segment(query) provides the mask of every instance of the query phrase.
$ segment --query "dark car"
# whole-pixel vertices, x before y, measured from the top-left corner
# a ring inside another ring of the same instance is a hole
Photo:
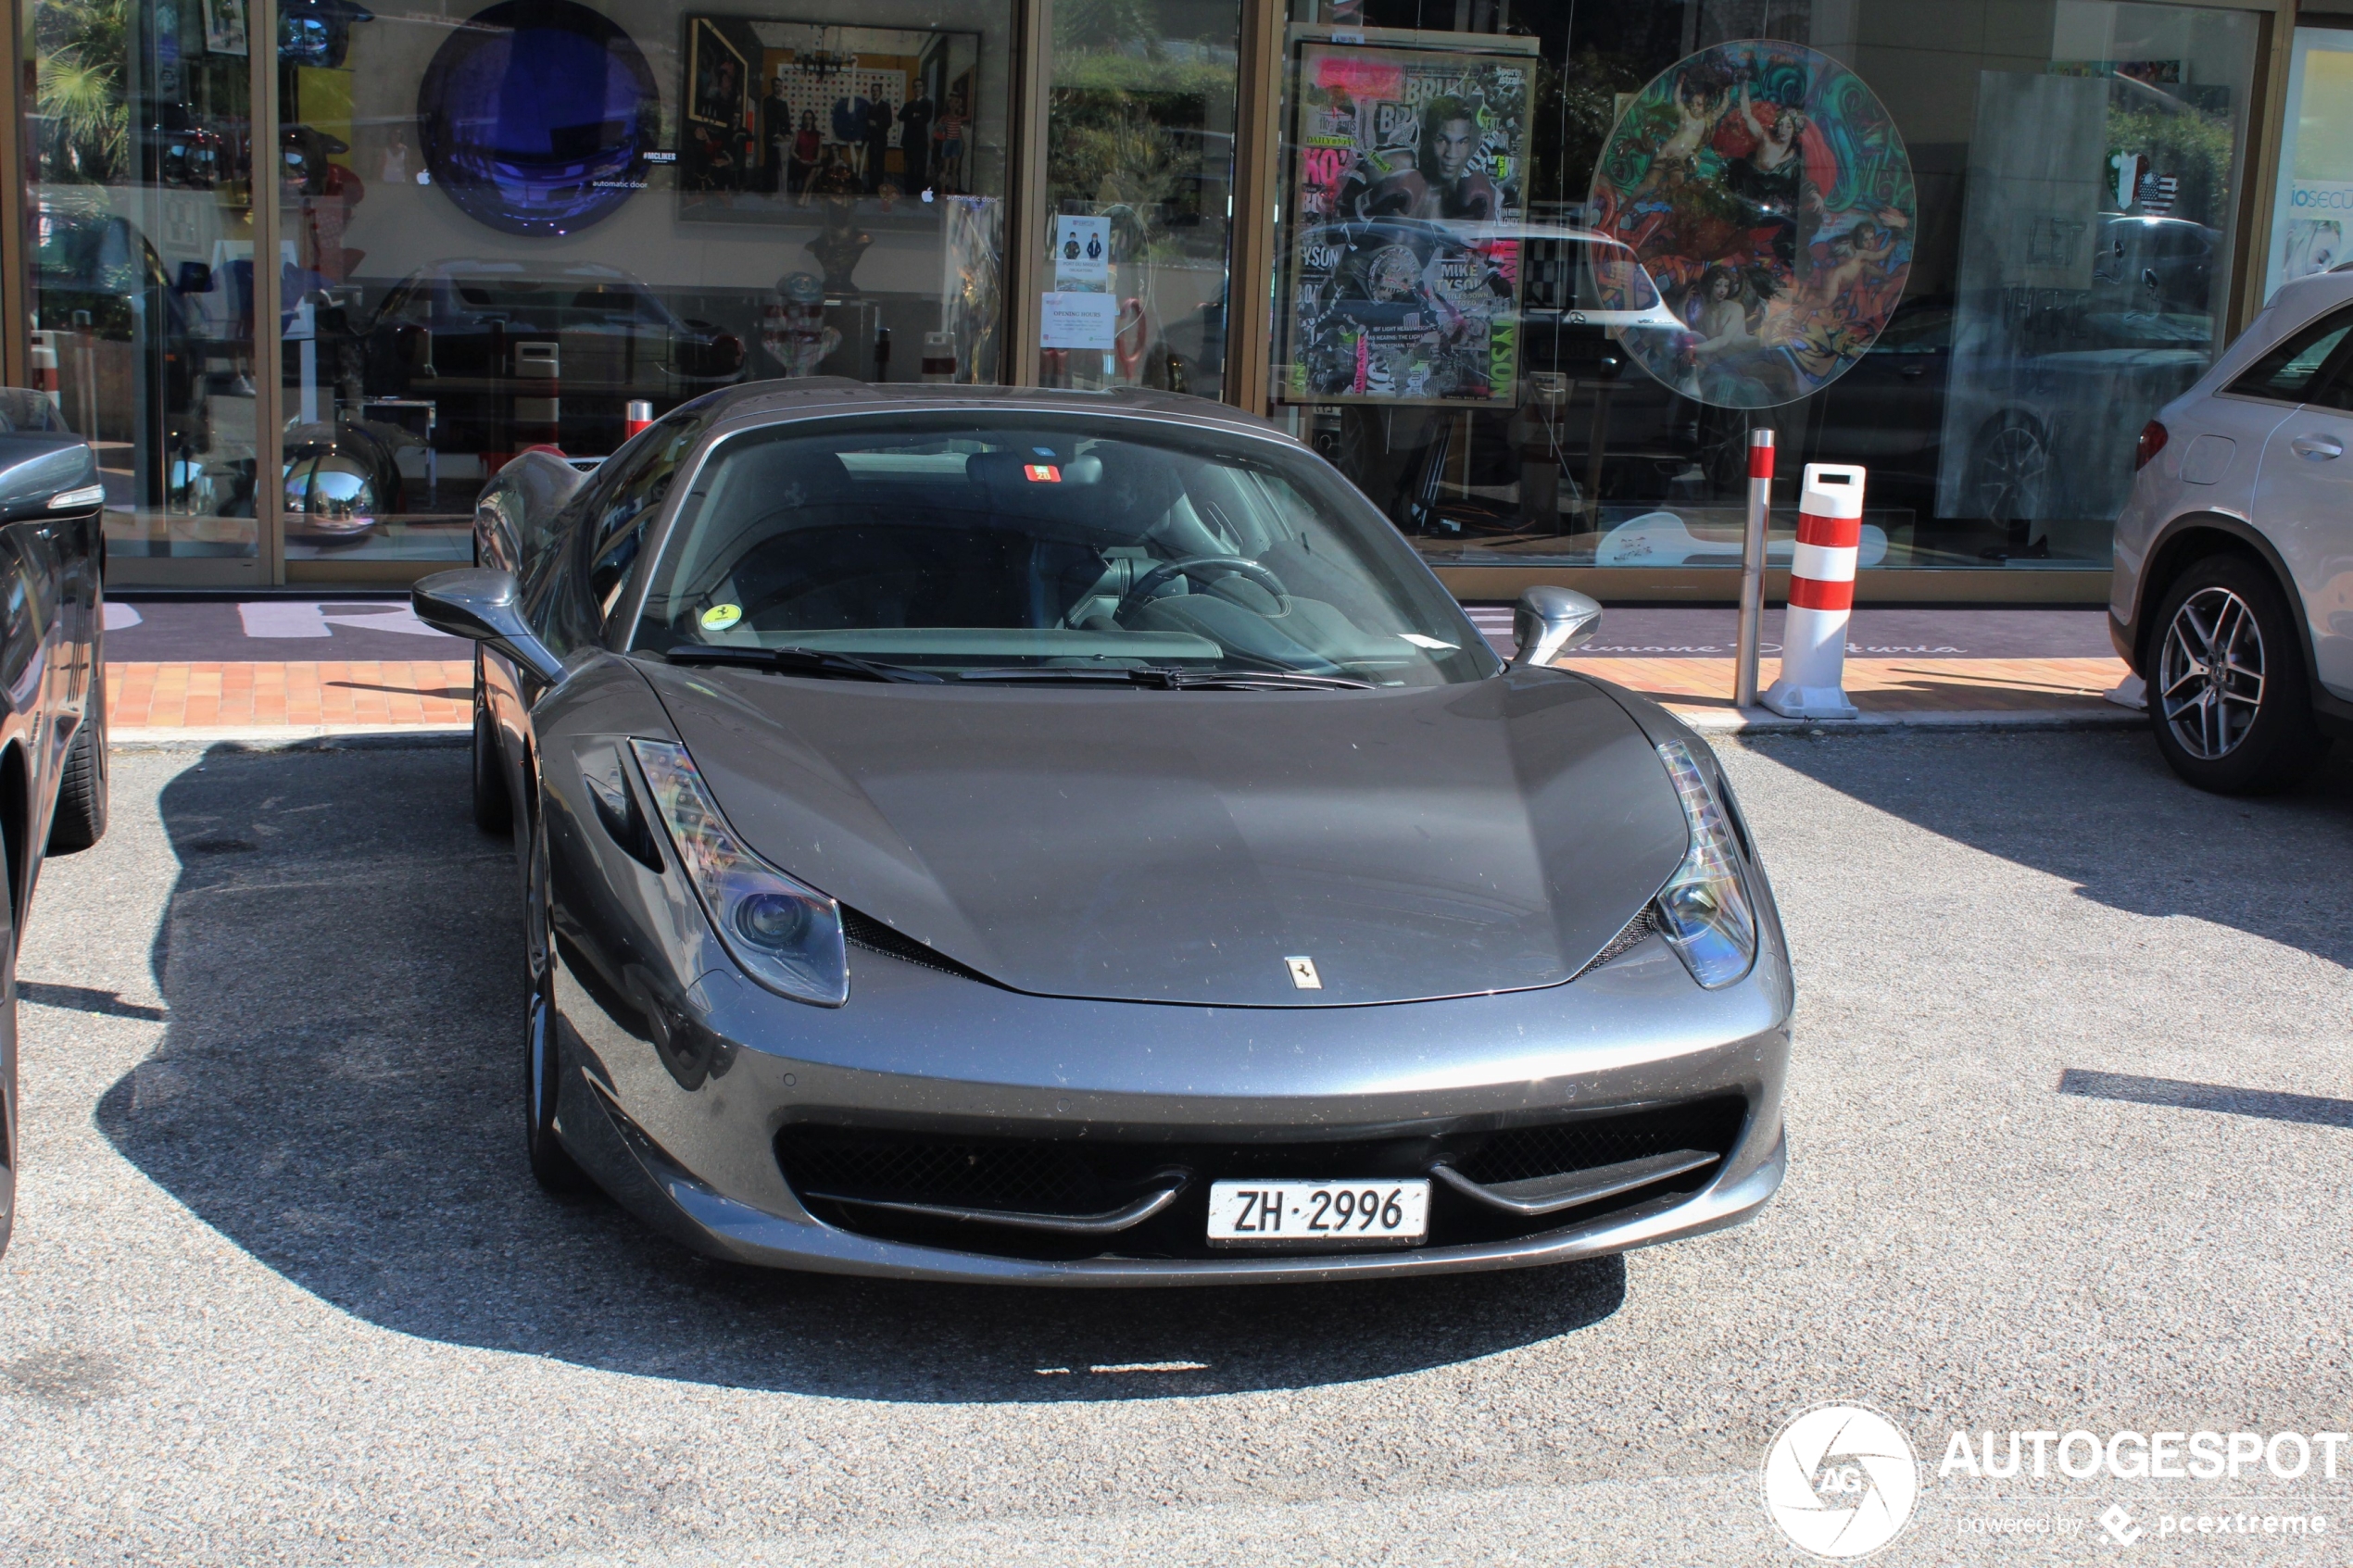
[[[169,276],[157,253],[138,228],[117,214],[78,211],[45,199],[31,215],[34,330],[50,334],[64,411],[92,439],[112,443],[153,442],[157,433],[176,461],[191,460],[209,447],[202,393],[213,346],[206,341],[202,315],[187,297],[216,286],[208,269],[192,263],[182,277]],[[168,469],[160,464],[147,466],[145,505],[163,505]]]
[[[44,394],[0,388],[0,859],[6,876],[6,931],[0,933],[0,1248],[5,1248],[12,1226],[19,1138],[15,956],[45,855],[75,852],[96,843],[105,831],[107,809],[107,763],[102,633],[103,492],[91,446],[63,426]]]
[[[437,574],[413,591],[422,618],[483,643],[474,749],[477,815],[512,836],[523,866],[525,1007],[517,1027],[527,1154],[550,1186],[595,1182],[686,1246],[748,1262],[893,1276],[1087,1285],[1269,1281],[1510,1267],[1595,1255],[1740,1223],[1777,1189],[1793,977],[1764,872],[1706,744],[1655,704],[1551,662],[1599,619],[1592,601],[1547,588],[1522,600],[1520,657],[1506,665],[1367,500],[1299,443],[1239,410],[1164,393],[1076,394],[815,380],[749,386],[685,405],[584,477],[545,453],[517,458],[484,495],[481,558],[522,567]]]
[[[681,319],[642,282],[613,268],[584,263],[550,269],[500,261],[447,261],[421,270],[396,285],[364,328],[364,383],[368,397],[428,400],[435,407],[434,448],[453,452],[515,452],[535,444],[559,441],[574,451],[610,452],[624,439],[626,403],[643,398],[663,408],[743,378],[748,355],[742,338],[711,323]]]

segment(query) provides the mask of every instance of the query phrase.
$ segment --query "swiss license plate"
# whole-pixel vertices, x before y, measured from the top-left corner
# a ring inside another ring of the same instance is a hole
[[[1407,1245],[1427,1239],[1429,1184],[1428,1179],[1340,1181],[1285,1180],[1214,1182],[1211,1189],[1207,1237],[1211,1243],[1227,1245]]]

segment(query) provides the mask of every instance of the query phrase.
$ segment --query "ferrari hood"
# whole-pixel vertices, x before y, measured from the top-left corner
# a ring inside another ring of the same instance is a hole
[[[859,911],[1006,985],[1039,995],[1218,1006],[1363,1005],[1543,986],[1567,980],[1600,950],[1671,874],[1688,845],[1681,808],[1649,742],[1613,699],[1580,679],[1517,673],[1466,685],[1355,694],[896,686],[644,665],[726,817],[760,855]]]

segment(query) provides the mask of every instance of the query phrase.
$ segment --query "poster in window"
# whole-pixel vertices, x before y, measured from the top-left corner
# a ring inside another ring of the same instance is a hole
[[[1892,116],[1863,81],[1834,59],[1799,44],[1751,39],[1715,46],[1689,56],[1652,81],[1626,106],[1596,166],[1589,205],[1598,230],[1630,245],[1690,331],[1687,336],[1644,333],[1625,342],[1635,361],[1667,387],[1717,408],[1759,408],[1797,401],[1834,381],[1866,353],[1901,300],[1915,245],[1916,194],[1911,163]]]
[[[2353,147],[2347,139],[2353,129],[2353,31],[2298,27],[2292,56],[2270,264],[2267,270],[2266,294],[2294,279],[2328,271],[2353,256],[2346,245],[2348,220],[2353,220]]]
[[[248,54],[245,8],[245,0],[203,0],[207,51],[210,53],[243,56]]]
[[[1292,402],[1442,406],[1509,405],[1516,396],[1519,280],[1518,231],[1532,121],[1537,40],[1487,35],[1441,36],[1367,30],[1361,33],[1295,36],[1293,63],[1297,115],[1288,182],[1296,236],[1288,246],[1283,292],[1287,352],[1280,395]]]

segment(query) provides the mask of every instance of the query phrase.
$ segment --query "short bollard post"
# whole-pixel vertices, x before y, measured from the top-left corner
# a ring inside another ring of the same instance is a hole
[[[649,426],[654,419],[651,400],[633,399],[625,402],[624,418],[624,438],[633,437]]]
[[[1843,689],[1843,668],[1860,538],[1866,470],[1854,465],[1809,464],[1805,468],[1780,676],[1763,696],[1764,706],[1786,717],[1805,719],[1853,719],[1858,713]]]
[[[1775,460],[1774,431],[1766,427],[1750,433],[1748,454],[1749,495],[1743,558],[1743,573],[1736,643],[1735,706],[1744,709],[1757,701],[1758,662],[1771,485]]]

